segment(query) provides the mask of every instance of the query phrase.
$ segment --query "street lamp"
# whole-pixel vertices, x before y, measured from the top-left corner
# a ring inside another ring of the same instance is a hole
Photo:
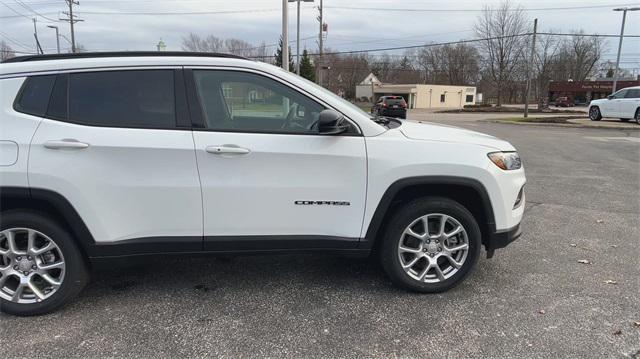
[[[55,29],[56,37],[57,52],[59,55],[60,51],[59,32],[59,30],[57,26],[49,25],[46,26],[49,28]]]
[[[312,2],[315,0],[288,0],[288,2],[296,2],[297,4],[297,24],[296,45],[296,74],[300,76],[300,2]],[[284,46],[288,46],[288,44],[283,42],[283,49],[285,47]]]
[[[623,13],[622,23],[618,49],[615,69],[613,82],[612,93],[616,92],[620,58],[623,39],[627,11],[636,11],[640,10],[640,7],[622,7],[620,8],[616,8],[612,11],[622,11]]]

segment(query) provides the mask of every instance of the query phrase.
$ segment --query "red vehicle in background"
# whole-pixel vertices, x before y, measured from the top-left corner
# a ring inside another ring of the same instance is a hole
[[[373,106],[371,110],[372,114],[380,116],[397,117],[397,118],[406,119],[407,108],[407,104],[405,100],[402,96],[381,96],[378,100]]]
[[[558,107],[573,107],[576,105],[575,104],[571,98],[564,96],[562,97],[558,97],[555,102],[555,105]]]

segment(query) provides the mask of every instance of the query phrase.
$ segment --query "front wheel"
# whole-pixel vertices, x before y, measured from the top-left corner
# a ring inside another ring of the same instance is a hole
[[[88,279],[88,272],[84,259],[70,234],[56,222],[41,214],[28,211],[15,210],[3,212],[0,217],[0,311],[10,314],[25,316],[45,314],[51,312],[67,303],[81,291]]]
[[[597,106],[594,106],[589,109],[589,116],[590,120],[595,121],[599,121],[603,118],[602,117],[600,110]]]
[[[478,225],[472,214],[464,206],[450,199],[439,197],[426,197],[411,202],[398,211],[389,224],[380,253],[383,267],[394,284],[409,290],[426,293],[442,292],[455,287],[469,274],[477,261],[481,248],[481,233]]]
[[[640,108],[638,108],[635,113],[635,119],[636,123],[640,125]]]

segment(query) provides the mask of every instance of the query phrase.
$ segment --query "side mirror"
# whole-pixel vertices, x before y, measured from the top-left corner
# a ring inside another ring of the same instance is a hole
[[[326,135],[334,135],[342,133],[346,131],[349,127],[345,120],[343,115],[336,111],[331,109],[327,109],[320,112],[318,120],[318,133]]]
[[[607,98],[609,100],[613,99],[614,97],[614,95],[608,95]]]

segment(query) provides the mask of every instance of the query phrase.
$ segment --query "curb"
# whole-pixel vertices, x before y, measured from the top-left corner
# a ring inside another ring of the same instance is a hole
[[[555,127],[576,128],[601,129],[611,129],[625,131],[640,131],[640,125],[636,125],[635,127],[621,127],[617,126],[597,125],[585,125],[573,123],[547,123],[525,122],[510,121],[498,120],[478,120],[478,122],[498,123],[505,124],[519,125],[540,126],[551,126]]]

